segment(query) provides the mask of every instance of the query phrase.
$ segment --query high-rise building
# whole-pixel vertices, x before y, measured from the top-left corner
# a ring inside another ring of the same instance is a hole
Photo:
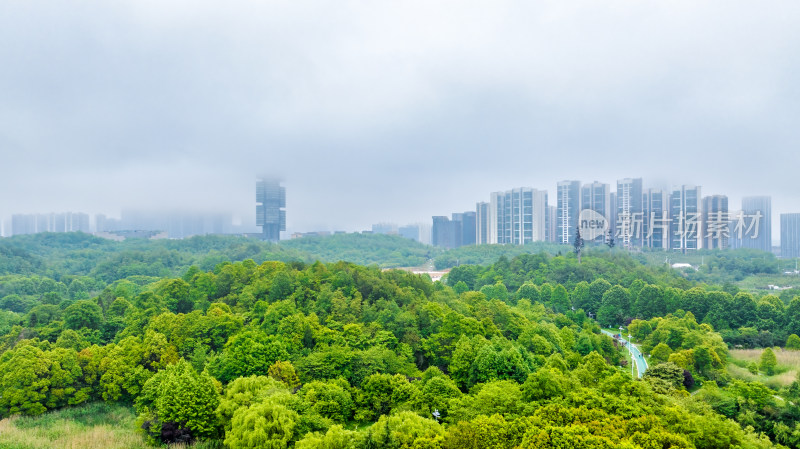
[[[617,196],[616,192],[611,192],[609,196],[610,213],[609,220],[609,233],[616,241],[616,233],[617,211]]]
[[[460,237],[460,222],[452,221],[446,216],[432,216],[432,245],[450,249],[458,247],[458,241]]]
[[[433,216],[432,239],[432,245],[448,248],[456,248],[462,246],[475,244],[476,232],[476,212],[472,211],[468,211],[461,213],[453,213],[450,218],[443,216]]]
[[[665,249],[669,248],[670,225],[669,204],[668,198],[663,190],[657,189],[648,189],[644,192],[643,199],[643,246],[658,249]]]
[[[476,245],[477,214],[473,211],[468,211],[463,213],[459,214],[461,223],[461,237],[460,246]],[[454,220],[457,214],[453,214],[453,218]]]
[[[800,213],[786,213],[780,215],[781,233],[781,257],[787,259],[800,258]]]
[[[702,237],[701,196],[701,188],[697,186],[684,185],[673,189],[670,196],[670,249],[685,252],[689,250],[696,250],[701,247]]]
[[[581,207],[580,202],[580,181],[562,181],[557,184],[557,194],[556,198],[557,214],[557,235],[556,242],[564,244],[570,244],[574,241],[576,229],[578,225],[578,220]]]
[[[464,218],[464,213],[452,213],[450,223],[452,224],[453,240],[453,244],[452,248],[459,247],[463,245]]]
[[[490,204],[486,202],[478,202],[476,205],[476,244],[490,244],[490,233],[489,229],[490,221]]]
[[[505,217],[503,214],[505,207],[505,196],[503,192],[491,192],[490,197],[487,232],[489,244],[498,244],[505,241],[504,232],[504,225]]]
[[[626,178],[617,181],[616,202],[615,232],[617,244],[624,248],[641,247],[643,239],[643,190],[641,178]]]
[[[277,179],[266,177],[262,177],[257,180],[256,187],[256,225],[262,227],[262,237],[264,240],[276,242],[280,240],[280,232],[286,230],[286,193],[285,189]]]
[[[523,187],[503,192],[494,192],[491,197],[489,217],[495,219],[494,223],[490,223],[489,228],[496,229],[496,241],[491,243],[522,245],[535,241],[544,241],[546,236],[547,191]]]
[[[591,210],[600,215],[609,223],[610,217],[610,184],[595,182],[581,186],[581,194],[580,209],[582,213],[585,210]],[[593,241],[603,243],[607,239],[608,235],[597,235]]]
[[[702,247],[705,249],[727,249],[729,246],[729,218],[728,197],[724,195],[711,195],[703,198],[702,207]]]
[[[771,221],[771,197],[767,196],[755,196],[742,198],[742,211],[731,216],[732,226],[730,230],[731,238],[737,240],[737,247],[758,249],[767,252],[771,252],[772,248]]]
[[[557,210],[556,206],[552,206],[548,205],[546,209],[546,219],[545,217],[546,225],[545,240],[548,242],[556,242],[557,234]]]

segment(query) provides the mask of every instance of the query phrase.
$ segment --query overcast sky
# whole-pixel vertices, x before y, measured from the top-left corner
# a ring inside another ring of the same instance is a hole
[[[247,223],[254,221],[254,180],[258,173],[276,173],[285,179],[289,230],[360,230],[382,220],[405,224],[472,208],[494,191],[523,186],[547,189],[553,199],[557,180],[607,181],[642,176],[646,187],[667,187],[682,183],[702,185],[704,194],[729,194],[733,210],[745,195],[773,195],[773,212],[800,212],[800,50],[800,4],[797,0],[527,1],[225,1],[61,1],[9,0],[0,2],[0,217],[7,219],[12,213],[74,211],[115,215],[125,208],[230,211]]]

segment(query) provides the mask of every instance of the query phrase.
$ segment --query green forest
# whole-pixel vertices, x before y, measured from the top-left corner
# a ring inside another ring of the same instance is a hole
[[[586,248],[579,263],[569,247],[471,248],[443,251],[391,236],[343,235],[270,244],[243,238],[210,236],[179,240],[113,242],[78,233],[31,235],[0,240],[0,448],[35,448],[34,439],[56,441],[55,423],[74,429],[104,425],[131,432],[143,445],[208,448],[510,448],[800,448],[800,290],[755,291],[736,284],[747,276],[780,273],[782,266],[772,255],[744,251],[704,254],[704,266],[689,273],[669,268],[648,254],[631,254],[618,248]],[[628,344],[600,331],[621,329],[646,355],[649,368],[641,379],[632,374]],[[442,282],[392,267],[423,265],[433,260],[438,268],[453,267]],[[129,439],[118,447],[140,447]]]

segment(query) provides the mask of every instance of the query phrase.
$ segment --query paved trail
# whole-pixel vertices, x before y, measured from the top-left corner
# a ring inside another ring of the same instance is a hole
[[[648,367],[647,362],[644,357],[640,350],[634,345],[627,345],[631,347],[632,357],[634,360],[638,373],[638,377],[641,378],[644,374]],[[601,330],[601,332],[612,337],[616,334],[605,330]],[[627,339],[622,338],[621,341],[627,341]]]

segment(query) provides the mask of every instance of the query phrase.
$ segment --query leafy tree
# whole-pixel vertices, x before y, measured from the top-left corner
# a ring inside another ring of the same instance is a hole
[[[303,386],[298,393],[309,405],[309,410],[314,413],[339,423],[346,423],[352,416],[354,409],[354,403],[348,390],[350,385],[343,380],[337,381],[314,381]]]
[[[23,313],[27,311],[30,306],[30,303],[24,299],[18,294],[12,294],[4,297],[0,300],[0,309],[1,309],[18,313]]]
[[[367,429],[366,436],[367,447],[376,447],[391,449],[414,448],[435,448],[440,446],[445,434],[443,427],[432,419],[423,418],[412,412],[404,411],[391,416],[381,416],[376,423]]]
[[[238,377],[253,375],[266,375],[271,365],[280,360],[287,360],[289,356],[284,343],[280,337],[271,335],[255,330],[249,330],[231,337],[227,342],[221,355],[210,363],[209,369],[216,378],[224,382],[228,382]]]
[[[765,348],[760,357],[759,368],[761,371],[770,376],[774,374],[775,369],[777,365],[777,359],[774,353],[771,348]]]
[[[0,359],[0,392],[0,415],[5,417],[15,414],[22,414],[35,415],[43,413],[47,410],[45,404],[50,384],[49,372],[50,366],[42,350],[32,345],[24,345],[11,351],[4,353]]]
[[[797,334],[791,334],[788,338],[785,345],[785,348],[791,350],[800,350],[800,336],[799,338]]]
[[[282,449],[288,447],[290,441],[294,439],[299,417],[297,413],[274,399],[267,399],[249,406],[237,409],[233,414],[230,431],[226,433],[224,444],[231,449],[254,449],[258,448],[271,449]]]
[[[576,386],[568,375],[553,368],[543,368],[538,369],[535,373],[530,374],[523,386],[523,395],[526,401],[539,401],[545,399],[551,399],[565,396],[570,391]]]
[[[571,302],[575,309],[579,309],[588,310],[586,308],[591,306],[589,285],[586,281],[582,281],[576,284],[571,294]]]
[[[588,312],[594,313],[596,314],[601,306],[604,294],[612,287],[609,282],[602,278],[597,278],[589,284],[589,303],[582,307]]]
[[[370,416],[377,417],[383,415],[387,415],[394,409],[402,404],[411,400],[418,394],[416,387],[411,385],[408,381],[405,376],[400,375],[378,374],[373,374],[365,379],[361,387],[363,391],[365,405],[374,413]]]
[[[604,293],[601,306],[597,313],[597,320],[602,324],[606,326],[613,326],[622,324],[625,318],[629,316],[630,300],[628,292],[622,286],[615,285]]]
[[[666,299],[663,291],[658,285],[645,285],[638,293],[635,306],[636,312],[635,314],[644,317],[645,319],[649,319],[653,317],[666,315],[667,309]]]
[[[651,363],[657,364],[667,362],[672,352],[669,346],[662,342],[655,346],[651,352]]]
[[[558,313],[563,313],[570,310],[570,305],[568,292],[563,285],[559,284],[553,290],[551,296],[550,303],[554,311]]]
[[[657,380],[663,382],[668,386],[672,388],[680,388],[684,382],[684,369],[681,368],[673,363],[666,362],[650,366],[644,375],[644,379],[649,380]]]
[[[753,297],[748,293],[740,292],[734,297],[731,305],[726,314],[728,322],[731,328],[750,327],[757,321],[757,305]]]
[[[534,284],[530,282],[526,282],[518,289],[516,294],[517,300],[522,299],[528,299],[531,303],[536,302],[540,300],[540,292],[538,287]]]
[[[581,260],[582,250],[584,246],[584,240],[580,233],[580,226],[577,224],[575,232],[575,238],[573,244],[573,250],[577,256],[578,264],[580,264]]]
[[[64,318],[65,324],[69,329],[79,330],[84,328],[93,329],[98,329],[103,319],[103,315],[102,310],[99,305],[89,300],[80,300],[71,305],[64,310]]]
[[[164,426],[171,428],[186,428],[191,438],[207,438],[215,435],[219,429],[215,413],[220,401],[220,396],[214,380],[207,372],[199,373],[187,362],[181,359],[177,364],[169,366],[152,377],[144,384],[141,394],[136,400],[137,408],[146,419],[152,417],[152,421],[146,421],[144,427],[149,433],[168,443],[174,441],[164,438]]]
[[[216,412],[220,423],[224,427],[226,432],[230,430],[232,417],[237,410],[245,409],[268,398],[274,398],[280,402],[285,402],[280,399],[290,396],[291,392],[284,383],[267,376],[250,376],[248,377],[239,377],[227,385]]]
[[[291,362],[285,361],[277,361],[268,368],[268,375],[273,378],[282,382],[292,389],[300,385],[300,381],[295,369]]]
[[[421,389],[419,399],[423,403],[422,409],[426,409],[430,414],[437,410],[443,418],[447,416],[452,399],[460,398],[462,394],[453,380],[442,372],[438,368],[432,367],[424,372],[422,378],[423,385]]]
[[[365,436],[362,433],[345,429],[340,425],[333,425],[325,433],[313,432],[307,434],[295,444],[295,449],[358,449],[363,447],[363,440]]]
[[[457,281],[453,287],[454,292],[459,295],[469,291],[469,288],[467,284],[463,281]]]
[[[486,285],[480,288],[480,292],[484,294],[488,300],[497,299],[504,302],[508,301],[508,289],[502,282],[498,281],[493,285]]]
[[[158,294],[165,299],[166,307],[174,313],[190,313],[194,308],[194,301],[191,294],[191,286],[187,282],[180,278],[165,281],[158,289]]]

